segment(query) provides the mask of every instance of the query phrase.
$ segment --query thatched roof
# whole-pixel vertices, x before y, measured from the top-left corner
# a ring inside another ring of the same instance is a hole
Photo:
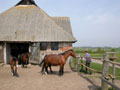
[[[52,17],[53,20],[60,26],[67,32],[71,34],[72,35],[73,35],[72,32],[72,30],[70,22],[70,18],[68,17]]]
[[[39,42],[74,42],[77,40],[73,37],[71,27],[69,26],[70,24],[67,26],[62,25],[62,22],[60,21],[56,21],[58,20],[54,18],[54,20],[49,16],[40,8],[34,5],[20,5],[13,7],[8,10],[0,15],[0,41],[22,41]],[[63,21],[67,22],[64,20],[63,20]],[[68,21],[69,23],[69,20]]]

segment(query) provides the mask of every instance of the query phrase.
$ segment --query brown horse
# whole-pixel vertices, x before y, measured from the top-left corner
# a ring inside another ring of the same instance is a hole
[[[15,57],[10,57],[10,63],[11,71],[13,76],[17,76],[18,75],[17,72],[18,63],[18,59]]]
[[[24,53],[18,56],[20,61],[23,68],[25,68],[25,64],[27,68],[27,64],[29,63],[29,57],[33,56],[30,54],[32,53]]]
[[[59,55],[54,54],[46,55],[40,64],[42,64],[44,62],[42,69],[41,73],[42,72],[43,73],[45,67],[46,74],[47,72],[48,74],[48,69],[46,68],[50,67],[50,71],[52,72],[51,66],[55,66],[59,65],[60,67],[59,74],[62,75],[63,75],[64,71],[64,66],[66,62],[68,57],[70,56],[74,56],[72,57],[76,58],[76,56],[73,50],[71,49],[63,53],[57,54]]]

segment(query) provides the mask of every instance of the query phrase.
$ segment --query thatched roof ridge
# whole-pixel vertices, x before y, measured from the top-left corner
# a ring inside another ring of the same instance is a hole
[[[16,4],[16,6],[19,5],[36,5],[37,6],[35,2],[33,1],[35,0],[22,0]]]

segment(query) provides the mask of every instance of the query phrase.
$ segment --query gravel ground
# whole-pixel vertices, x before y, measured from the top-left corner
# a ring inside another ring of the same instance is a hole
[[[59,67],[52,67],[52,68],[54,72],[53,74],[45,75],[43,75],[40,73],[41,67],[32,65],[29,65],[28,68],[21,68],[21,66],[18,67],[18,71],[19,77],[13,77],[11,74],[9,65],[5,65],[1,67],[0,68],[0,90],[93,90],[94,87],[92,83],[89,82],[89,81],[82,77],[77,74],[79,73],[73,72],[71,71],[68,64],[66,64],[65,67],[65,71],[64,75],[60,77],[58,74]]]

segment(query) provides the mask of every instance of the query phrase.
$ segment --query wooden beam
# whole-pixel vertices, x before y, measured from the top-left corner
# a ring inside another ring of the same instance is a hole
[[[112,64],[112,71],[113,77],[115,77],[115,64]],[[115,79],[116,78],[112,78],[112,83],[115,84]],[[113,90],[114,90],[114,89],[113,88]]]
[[[80,55],[79,53],[77,57],[79,57],[77,60],[77,72],[81,71],[80,70]]]
[[[116,54],[116,52],[105,52],[105,54]]]
[[[105,78],[101,77],[100,78],[100,79],[111,86],[117,90],[120,90],[120,88],[107,80]],[[106,90],[108,90],[107,88]]]
[[[94,72],[102,74],[101,73],[103,72],[99,71],[98,71],[89,67],[88,67],[84,64],[80,62],[78,62],[86,68]]]
[[[108,62],[115,65],[120,66],[120,63],[111,61],[106,61]]]

